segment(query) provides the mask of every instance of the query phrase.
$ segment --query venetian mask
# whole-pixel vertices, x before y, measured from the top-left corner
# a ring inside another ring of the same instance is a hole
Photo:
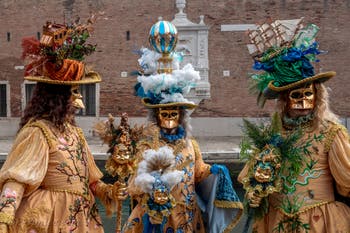
[[[115,162],[119,164],[124,164],[129,162],[131,154],[131,152],[128,147],[122,144],[116,144],[118,145],[114,146],[114,149],[112,157]]]
[[[168,129],[173,129],[179,126],[180,112],[179,106],[175,108],[169,108],[163,109],[165,108],[159,108],[158,114],[158,118],[160,125],[160,127]]]
[[[163,205],[167,203],[169,199],[168,192],[165,191],[160,189],[158,189],[153,192],[153,194],[154,202],[160,205]]]
[[[85,107],[82,100],[82,95],[80,94],[79,87],[80,86],[76,85],[71,87],[71,97],[73,106],[78,109],[84,109]]]
[[[288,101],[288,105],[290,109],[300,109],[304,110],[309,109],[313,109],[315,105],[315,89],[313,84],[312,83],[307,86],[302,88],[295,89],[289,92]]]
[[[267,164],[260,163],[255,169],[254,176],[255,180],[256,180],[261,183],[271,182],[270,181],[272,180],[273,176],[272,171],[273,171],[272,167]]]
[[[254,167],[254,177],[258,182],[262,183],[271,182],[275,175],[275,171],[279,169],[280,167],[279,157],[277,154],[277,152],[273,146],[267,145],[263,148],[263,149],[256,157],[256,161],[257,161]]]

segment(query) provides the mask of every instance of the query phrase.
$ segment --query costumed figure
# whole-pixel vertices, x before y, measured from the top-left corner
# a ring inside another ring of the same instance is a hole
[[[315,56],[323,52],[318,49],[315,37],[319,29],[316,25],[310,24],[306,26],[302,24],[303,18],[294,20],[278,20],[270,24],[265,23],[249,33],[251,41],[248,48],[255,61],[254,68],[263,72],[251,76],[253,81],[252,90],[258,90],[258,104],[262,107],[267,99],[278,99],[277,112],[274,116],[271,125],[258,125],[245,121],[244,133],[246,139],[242,141],[241,148],[242,155],[249,160],[238,178],[246,190],[246,197],[249,215],[254,214],[253,232],[348,232],[350,228],[350,209],[347,204],[337,201],[336,197],[350,197],[350,149],[349,136],[345,127],[340,124],[336,115],[328,107],[328,92],[323,83],[336,75],[333,71],[316,74],[311,62],[317,61]]]
[[[75,123],[74,116],[77,111],[84,107],[78,85],[101,82],[99,74],[88,69],[82,61],[85,55],[89,55],[95,50],[95,46],[87,43],[94,17],[93,15],[86,24],[76,23],[72,25],[53,24],[49,22],[45,25],[43,35],[39,41],[34,38],[23,38],[23,56],[27,62],[24,79],[37,82],[33,95],[26,108],[20,122],[20,127],[12,148],[0,172],[0,186],[2,190],[0,200],[0,232],[14,232],[18,233],[37,232],[57,233],[70,232],[103,232],[102,222],[99,216],[94,196],[98,196],[107,208],[111,208],[118,199],[117,191],[118,187],[105,184],[100,180],[102,174],[95,163],[82,131]]]
[[[135,171],[135,160],[134,153],[136,145],[136,142],[142,133],[143,127],[134,126],[132,129],[128,123],[128,117],[127,113],[122,113],[120,124],[117,128],[114,125],[114,117],[110,114],[106,122],[98,122],[94,127],[94,131],[99,134],[102,140],[109,145],[109,149],[107,153],[111,153],[106,162],[105,167],[107,172],[115,181],[115,186],[119,188],[117,191],[119,201],[116,204],[117,219],[116,224],[117,227],[116,232],[121,232],[122,220],[121,216],[122,208],[122,200],[126,199],[128,195],[126,186],[128,179]]]
[[[192,232],[229,232],[239,220],[243,207],[235,192],[227,169],[223,166],[206,164],[203,160],[197,142],[190,136],[189,111],[197,106],[184,97],[200,78],[199,73],[193,69],[192,65],[188,64],[181,69],[172,67],[179,67],[178,62],[179,55],[173,52],[177,41],[177,30],[174,25],[167,21],[159,21],[151,27],[149,39],[154,51],[144,48],[140,51],[142,55],[138,62],[145,71],[138,76],[138,83],[135,87],[136,92],[142,99],[142,103],[148,108],[150,124],[145,127],[136,147],[136,163],[138,168],[133,176],[128,181],[128,193],[137,203],[123,228],[123,233],[136,232]],[[209,218],[205,227],[202,217],[202,210]],[[196,186],[200,186],[202,191],[197,191]]]

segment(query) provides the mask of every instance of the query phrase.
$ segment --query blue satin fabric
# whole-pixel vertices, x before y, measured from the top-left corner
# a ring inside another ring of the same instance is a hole
[[[234,221],[241,216],[242,208],[222,208],[215,206],[214,201],[224,201],[228,203],[234,203],[239,204],[240,202],[239,198],[234,189],[232,185],[232,181],[227,168],[223,165],[219,165],[213,164],[211,170],[212,174],[208,178],[203,181],[196,187],[197,195],[198,195],[197,200],[199,206],[204,213],[206,225],[206,232],[215,233],[221,233]]]

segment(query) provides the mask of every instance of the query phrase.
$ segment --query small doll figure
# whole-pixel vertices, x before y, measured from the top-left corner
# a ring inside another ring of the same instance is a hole
[[[137,171],[137,175],[135,179],[135,184],[147,195],[144,195],[141,201],[142,207],[146,210],[143,217],[144,223],[144,229],[153,229],[157,232],[161,232],[162,224],[166,223],[168,217],[171,213],[171,209],[175,207],[176,203],[175,199],[170,193],[173,187],[183,179],[184,173],[183,171],[176,170],[175,163],[175,157],[171,148],[167,146],[162,146],[158,150],[148,149],[143,154],[143,161],[139,163],[139,166]]]

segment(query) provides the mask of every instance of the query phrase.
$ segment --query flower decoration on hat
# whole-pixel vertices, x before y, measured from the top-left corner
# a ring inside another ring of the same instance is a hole
[[[22,57],[25,61],[25,79],[27,80],[47,83],[51,84],[68,85],[77,85],[87,83],[93,83],[100,82],[101,80],[100,76],[95,72],[88,70],[84,63],[83,63],[85,56],[89,55],[95,51],[96,45],[88,44],[87,41],[92,31],[92,24],[96,21],[96,16],[92,15],[88,20],[86,24],[81,24],[78,19],[74,24],[61,24],[53,23],[48,21],[43,27],[43,34],[39,41],[35,38],[24,38],[22,41],[23,52]]]
[[[195,87],[197,81],[200,80],[199,72],[194,70],[191,64],[187,64],[181,70],[178,66],[182,56],[174,51],[177,43],[177,29],[173,24],[167,21],[160,21],[155,24],[152,27],[149,34],[149,41],[154,50],[153,51],[143,47],[140,51],[141,57],[138,61],[143,71],[138,77],[138,82],[135,86],[136,95],[142,98],[142,103],[149,108],[155,108],[177,106],[191,109],[197,106],[194,103],[186,99],[185,95],[189,93],[191,88]]]
[[[144,151],[143,156],[143,160],[139,163],[135,180],[135,184],[146,194],[144,197],[142,202],[147,211],[150,216],[163,218],[169,216],[172,208],[176,206],[176,202],[170,193],[173,187],[179,183],[180,183],[185,173],[176,169],[175,156],[172,149],[167,146],[162,146],[156,150],[150,149]]]
[[[263,106],[266,99],[270,99],[277,98],[281,92],[312,82],[323,82],[335,76],[335,72],[325,72],[316,74],[312,62],[318,62],[316,56],[323,52],[318,49],[318,43],[314,40],[319,29],[316,25],[312,24],[305,26],[302,24],[303,18],[292,20],[277,20],[271,24],[265,23],[259,26],[257,30],[249,31],[250,44],[247,45],[249,52],[253,57],[254,61],[253,69],[262,71],[262,73],[252,75],[253,85],[252,90],[258,90],[258,105]]]

